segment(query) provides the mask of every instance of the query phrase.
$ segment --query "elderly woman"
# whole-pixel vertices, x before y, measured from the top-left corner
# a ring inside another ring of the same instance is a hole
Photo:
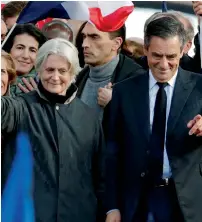
[[[14,62],[12,58],[9,54],[2,50],[1,53],[1,94],[2,96],[6,95],[10,95],[10,85],[15,82],[16,77],[16,73],[15,66]]]
[[[104,168],[104,157],[103,152],[105,146],[101,127],[100,127],[97,115],[86,105],[75,96],[77,91],[74,81],[75,76],[80,70],[77,51],[73,44],[63,39],[56,38],[48,41],[39,49],[38,55],[36,61],[36,69],[39,74],[40,80],[38,90],[25,94],[19,96],[14,99],[9,97],[2,97],[2,133],[10,136],[4,149],[2,160],[2,182],[3,188],[8,175],[15,152],[14,146],[17,134],[22,131],[28,134],[32,148],[34,160],[34,188],[33,192],[36,222],[95,222],[97,207],[97,202],[102,186]]]
[[[25,88],[26,84],[30,82],[35,88],[37,87],[36,83],[36,79],[37,73],[34,67],[38,50],[41,46],[46,41],[46,37],[43,35],[41,31],[32,24],[18,24],[15,28],[11,34],[3,47],[4,50],[8,53],[10,53],[15,63],[17,75],[16,84],[14,84],[11,88],[11,94],[12,96],[16,96],[23,93]]]

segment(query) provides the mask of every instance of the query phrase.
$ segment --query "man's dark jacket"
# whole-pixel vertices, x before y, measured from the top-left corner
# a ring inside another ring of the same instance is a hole
[[[110,118],[108,121],[108,132],[106,136],[107,146],[107,159],[106,163],[107,173],[106,178],[107,184],[106,200],[107,210],[118,209],[121,211],[121,222],[132,222],[138,205],[141,192],[144,192],[145,179],[149,173],[148,161],[150,157],[150,148],[149,141],[151,133],[150,127],[149,94],[149,75],[147,71],[145,74],[124,81],[118,84],[114,87],[112,100],[109,106],[110,114]],[[187,123],[194,118],[198,114],[202,115],[202,75],[193,73],[179,69],[175,85],[167,126],[166,141],[166,148],[173,178],[177,193],[178,200],[186,222],[202,222],[202,137],[188,134],[190,129],[187,127]]]
[[[95,112],[76,97],[69,104],[52,104],[43,94],[39,94],[35,91],[14,98],[2,97],[1,106],[1,124],[3,136],[9,140],[3,142],[7,146],[2,148],[2,169],[1,173],[2,183],[2,188],[4,188],[16,151],[15,143],[18,132],[25,132],[29,137],[34,159],[34,174],[33,193],[35,212],[35,222],[95,222],[97,212],[97,201],[103,180],[104,164],[104,151],[105,143],[101,127]],[[23,175],[18,179],[23,181]]]

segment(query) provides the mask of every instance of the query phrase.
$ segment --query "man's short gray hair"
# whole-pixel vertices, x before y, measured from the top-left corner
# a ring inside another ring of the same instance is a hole
[[[35,64],[36,71],[39,72],[40,72],[41,69],[43,64],[46,60],[49,55],[53,54],[61,56],[65,58],[66,58],[67,62],[70,63],[72,72],[72,75],[77,75],[81,70],[81,68],[79,64],[78,53],[78,52],[75,46],[70,42],[64,39],[60,38],[54,38],[56,39],[52,39],[44,43],[40,48],[38,52]]]

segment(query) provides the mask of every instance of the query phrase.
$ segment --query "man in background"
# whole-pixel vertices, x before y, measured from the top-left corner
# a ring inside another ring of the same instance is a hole
[[[16,22],[18,18],[18,17],[25,6],[26,6],[27,2],[25,1],[11,1],[9,2],[5,5],[1,11],[3,19],[4,20],[8,30],[10,30],[12,27]]]
[[[131,59],[124,55],[120,54],[123,44],[125,40],[126,30],[125,25],[118,30],[111,32],[104,32],[100,31],[93,25],[87,22],[83,26],[82,31],[81,29],[79,35],[80,40],[81,38],[79,51],[83,54],[86,66],[80,73],[77,78],[76,83],[78,87],[78,92],[77,96],[85,103],[96,110],[98,114],[101,121],[103,120],[104,110],[106,106],[111,99],[112,93],[112,85],[122,81],[134,75],[136,75],[138,70],[143,70],[140,66]]]

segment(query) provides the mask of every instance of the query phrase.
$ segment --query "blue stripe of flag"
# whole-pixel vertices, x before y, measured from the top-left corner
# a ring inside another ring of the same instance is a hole
[[[70,18],[66,11],[61,4],[62,3],[65,1],[29,1],[25,8],[23,10],[18,18],[17,23],[19,24],[30,23],[34,23],[41,20],[48,18],[46,17],[59,18],[66,18],[66,19]]]

